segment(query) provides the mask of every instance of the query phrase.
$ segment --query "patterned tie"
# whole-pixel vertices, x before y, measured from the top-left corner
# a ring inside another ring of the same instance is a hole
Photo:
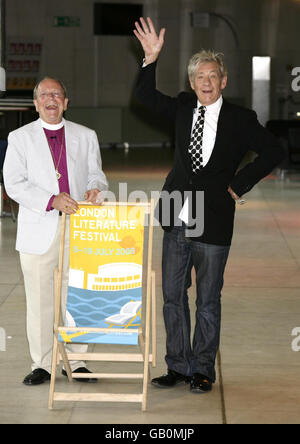
[[[188,151],[191,157],[192,165],[192,169],[193,173],[197,173],[203,166],[202,146],[203,140],[204,116],[205,116],[206,108],[205,106],[200,106],[198,110],[198,118],[195,124],[193,129],[189,147]]]

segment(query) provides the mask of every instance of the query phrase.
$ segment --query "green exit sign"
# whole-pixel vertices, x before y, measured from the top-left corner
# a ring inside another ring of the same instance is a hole
[[[70,16],[58,16],[54,17],[54,26],[57,27],[79,27],[80,25],[80,17]]]

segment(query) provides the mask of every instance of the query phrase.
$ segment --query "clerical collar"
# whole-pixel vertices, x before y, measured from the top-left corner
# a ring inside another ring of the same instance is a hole
[[[49,130],[53,130],[53,131],[61,129],[65,124],[65,120],[63,118],[62,121],[60,123],[56,124],[50,124],[46,122],[40,118],[39,120],[40,120],[42,127]]]

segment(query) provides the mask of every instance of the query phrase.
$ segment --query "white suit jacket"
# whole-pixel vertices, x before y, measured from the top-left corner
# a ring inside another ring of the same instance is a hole
[[[58,210],[46,211],[50,196],[59,194],[59,187],[52,158],[47,141],[40,119],[37,120],[10,133],[8,137],[8,146],[3,169],[5,189],[8,195],[19,204],[18,225],[17,232],[16,249],[23,253],[36,254],[40,255],[46,253],[53,242],[57,227],[59,215]],[[65,131],[68,177],[71,197],[76,201],[84,200],[84,195],[87,190],[96,188],[102,191],[108,188],[106,177],[102,170],[102,164],[99,145],[95,131],[81,125],[65,120]]]

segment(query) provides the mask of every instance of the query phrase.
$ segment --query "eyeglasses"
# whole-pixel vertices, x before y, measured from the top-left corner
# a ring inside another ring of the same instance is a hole
[[[52,98],[59,99],[64,98],[64,95],[62,93],[58,92],[50,92],[48,93],[44,92],[39,94],[39,97],[43,100],[49,97],[54,97]]]

